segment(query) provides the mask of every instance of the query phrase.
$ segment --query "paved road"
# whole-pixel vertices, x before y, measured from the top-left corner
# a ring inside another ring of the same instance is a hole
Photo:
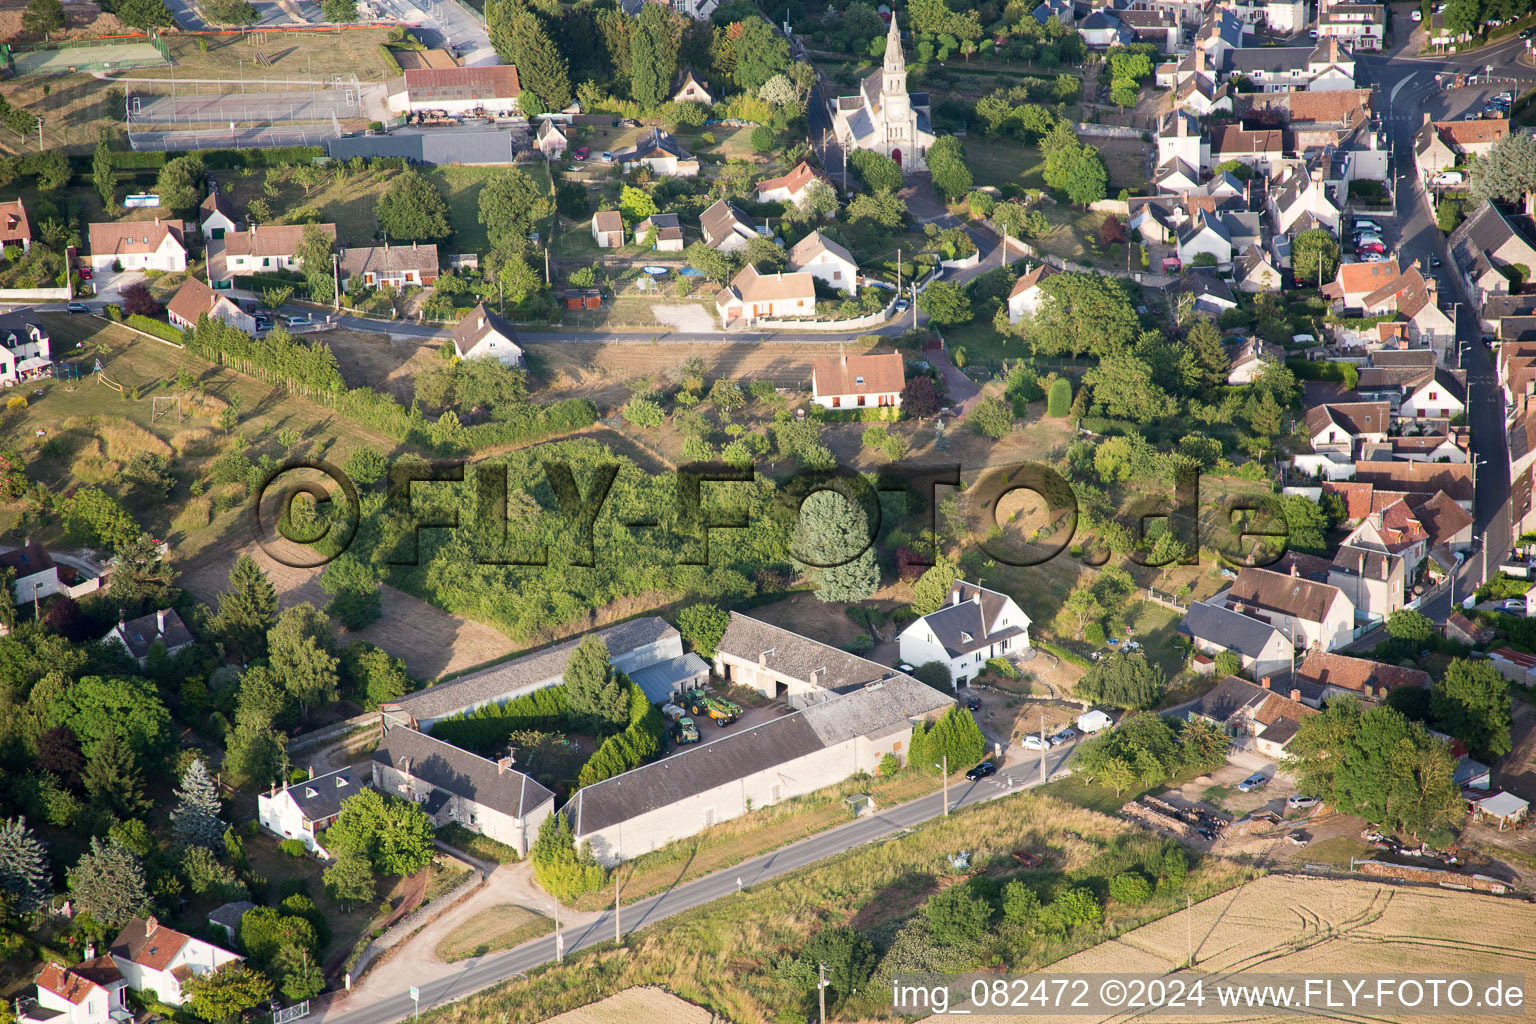
[[[492,46],[484,24],[455,0],[375,0],[376,5],[388,16],[398,16],[400,20],[416,27],[416,33],[430,47],[457,47],[463,66],[493,65],[501,63]]]
[[[624,934],[714,900],[731,898],[737,891],[739,881],[749,887],[943,815],[945,794],[938,793],[853,822],[622,908],[618,921]],[[547,936],[505,952],[444,966],[440,979],[420,987],[422,1009],[444,1005],[555,959],[555,937]],[[1025,759],[991,778],[950,788],[947,798],[952,809],[996,798],[1039,784],[1039,755],[1021,751]],[[368,1003],[343,1001],[332,1005],[316,1019],[335,1024],[385,1024],[411,1016],[413,1006],[408,994],[403,992]],[[614,939],[613,913],[611,909],[588,924],[565,935],[565,953]],[[1076,744],[1047,753],[1046,770],[1051,777],[1061,770]]]

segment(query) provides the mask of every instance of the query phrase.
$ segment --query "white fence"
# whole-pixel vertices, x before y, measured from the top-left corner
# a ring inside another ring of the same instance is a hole
[[[759,329],[766,328],[792,329],[810,331],[853,331],[882,324],[891,317],[896,303],[903,296],[895,294],[881,311],[853,319],[830,321],[807,321],[761,318],[752,322],[751,327]],[[921,293],[942,271],[934,270],[930,275],[915,285],[916,292]]]
[[[66,287],[55,287],[53,288],[16,289],[0,289],[0,303],[39,302],[68,302],[72,297],[71,290]]]

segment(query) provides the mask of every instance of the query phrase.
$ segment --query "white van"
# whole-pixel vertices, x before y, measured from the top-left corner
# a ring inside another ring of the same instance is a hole
[[[1113,722],[1109,715],[1100,710],[1091,710],[1079,716],[1076,721],[1076,726],[1082,733],[1087,734],[1095,733],[1111,726]]]
[[[1461,171],[1445,171],[1435,176],[1430,179],[1430,184],[1438,186],[1449,186],[1462,184],[1464,180],[1464,176]]]

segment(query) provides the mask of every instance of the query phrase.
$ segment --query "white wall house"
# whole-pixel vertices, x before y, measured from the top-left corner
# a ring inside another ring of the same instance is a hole
[[[194,277],[189,276],[166,306],[167,318],[172,325],[184,329],[194,328],[199,320],[205,314],[249,333],[255,333],[255,320],[226,295],[216,292],[206,284]]]
[[[485,304],[481,302],[454,327],[453,338],[456,354],[462,359],[490,357],[509,365],[522,365],[524,358],[516,330],[511,324],[490,310]]]
[[[0,315],[0,382],[10,385],[51,372],[51,337],[32,310],[24,308]]]
[[[172,1006],[180,1006],[184,1000],[181,984],[189,978],[208,973],[225,964],[243,959],[235,953],[159,924],[155,917],[131,919],[110,946],[110,956],[129,988],[152,992],[160,1001]]]
[[[159,270],[168,273],[184,271],[188,262],[179,225],[157,218],[150,220],[89,224],[90,264],[94,273],[112,271],[115,264],[120,264],[124,270]]]
[[[1017,325],[1025,315],[1033,316],[1040,308],[1047,297],[1040,286],[1047,278],[1061,272],[1046,264],[1042,263],[1019,277],[1009,295],[1008,302],[1010,324]]]
[[[199,224],[200,230],[205,239],[221,239],[237,229],[236,217],[233,205],[227,194],[212,190],[199,206]]]
[[[467,113],[478,110],[499,114],[517,110],[521,89],[516,65],[408,69],[388,86],[387,106],[395,113],[441,110],[452,114]]]
[[[263,827],[285,839],[297,839],[304,843],[306,849],[325,859],[330,856],[316,837],[334,822],[343,801],[359,792],[368,780],[368,776],[360,774],[355,766],[348,767],[295,784],[285,782],[281,789],[273,787],[268,794],[258,794],[258,819]]]
[[[1459,382],[1443,371],[1437,371],[1432,379],[1411,390],[1405,388],[1398,410],[1398,416],[1406,418],[1453,418],[1462,414],[1465,410],[1464,393]]]
[[[905,381],[903,359],[897,352],[874,355],[829,357],[814,360],[812,370],[812,402],[826,409],[854,409],[868,407],[900,407]]]
[[[759,273],[751,263],[741,269],[726,288],[716,294],[717,314],[724,325],[745,324],[761,318],[808,317],[816,315],[815,280],[812,274],[803,272]]]
[[[831,287],[853,295],[857,292],[859,274],[857,264],[849,251],[838,243],[826,237],[819,231],[813,231],[793,247],[788,254],[787,268],[792,271],[804,271]]]
[[[226,271],[229,276],[272,272],[280,270],[301,270],[303,261],[297,254],[307,225],[259,225],[226,235],[223,253]],[[335,224],[319,224],[318,229],[334,244],[336,237]]]
[[[1256,679],[1282,671],[1288,671],[1293,657],[1293,646],[1281,631],[1270,624],[1216,605],[1195,603],[1188,608],[1177,629],[1178,634],[1188,640],[1194,649],[1212,656],[1226,651],[1238,655],[1243,670]]]
[[[47,963],[35,979],[36,995],[34,1001],[18,1000],[20,1024],[110,1024],[132,1020],[132,1011],[122,1002],[126,983],[110,956],[93,957],[94,948],[87,946],[87,961],[71,969],[56,963]]]
[[[0,567],[15,570],[15,580],[12,586],[13,605],[47,598],[65,589],[61,583],[58,567],[51,555],[42,545],[27,538],[22,546],[0,553]]]
[[[992,658],[1008,658],[1031,646],[1028,631],[1031,621],[1010,596],[958,580],[952,587],[946,606],[915,621],[899,634],[900,656],[903,662],[914,666],[937,661],[949,668],[952,683],[957,687],[985,671],[985,663]]]
[[[624,227],[621,214],[617,211],[599,211],[592,216],[591,233],[595,243],[602,248],[616,248],[624,245]]]
[[[1352,641],[1355,622],[1355,610],[1350,598],[1336,587],[1301,577],[1245,566],[1231,587],[1206,601],[1263,620],[1278,628],[1300,649],[1316,646],[1323,651],[1334,650]]]

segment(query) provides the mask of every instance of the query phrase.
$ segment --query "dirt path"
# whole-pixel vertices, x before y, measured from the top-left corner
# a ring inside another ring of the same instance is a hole
[[[386,585],[382,589],[383,614],[380,620],[360,631],[339,630],[342,645],[360,638],[402,659],[411,675],[424,681],[477,666],[514,651],[512,640],[488,626],[455,616]],[[229,571],[238,555],[249,554],[257,560],[278,592],[282,609],[307,601],[321,608],[330,598],[317,583],[321,570],[294,568],[274,561],[252,543],[239,550],[208,550],[181,566],[180,585],[208,604],[216,606],[218,593],[227,585]]]

